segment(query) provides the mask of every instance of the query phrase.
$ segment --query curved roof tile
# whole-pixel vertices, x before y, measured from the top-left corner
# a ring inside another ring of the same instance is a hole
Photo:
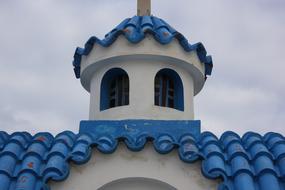
[[[103,153],[111,153],[116,150],[119,140],[124,142],[130,150],[135,151],[141,150],[147,142],[151,140],[156,151],[162,154],[170,153],[174,148],[178,148],[178,153],[181,160],[185,162],[190,163],[198,160],[202,160],[202,172],[205,177],[213,179],[222,178],[223,182],[218,189],[239,190],[285,190],[285,139],[282,135],[275,133],[269,133],[264,136],[250,132],[245,134],[242,138],[233,132],[225,132],[220,139],[209,132],[204,132],[197,138],[188,133],[180,137],[168,134],[155,132],[155,134],[142,134],[118,136],[102,135],[95,137],[90,136],[87,134],[76,134],[66,131],[54,137],[48,133],[39,133],[33,136],[25,132],[19,133],[14,133],[10,135],[4,132],[0,132],[0,179],[1,189],[6,190],[28,190],[49,189],[46,183],[50,180],[61,181],[67,178],[69,173],[69,164],[71,161],[77,164],[82,164],[88,161],[91,155],[91,147],[94,146]]]
[[[113,44],[120,35],[123,35],[129,42],[134,43],[138,43],[146,37],[146,33],[152,35],[156,41],[162,44],[167,44],[171,43],[174,38],[178,40],[180,44],[186,52],[196,51],[201,62],[205,64],[205,75],[211,75],[213,65],[211,56],[208,56],[205,48],[202,43],[198,43],[191,45],[185,37],[180,33],[174,29],[162,19],[152,16],[134,16],[134,17],[126,19],[110,32],[106,34],[104,39],[101,40],[94,36],[90,37],[88,41],[85,44],[84,48],[77,48],[74,55],[73,65],[75,74],[77,78],[80,78],[80,71],[81,59],[83,55],[88,55],[91,51],[93,47],[96,43],[104,47],[107,47]]]

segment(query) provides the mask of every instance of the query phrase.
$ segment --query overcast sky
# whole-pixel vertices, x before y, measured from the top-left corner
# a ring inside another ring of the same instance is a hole
[[[242,135],[248,131],[253,131],[263,134],[269,131],[279,132],[285,134],[285,80],[284,76],[285,64],[284,60],[285,50],[285,0],[153,0],[152,14],[162,18],[184,35],[190,43],[203,42],[209,54],[213,56],[214,70],[200,94],[195,97],[195,118],[202,120],[202,131],[208,130],[218,135],[229,129]],[[80,81],[76,79],[73,72],[72,63],[74,51],[77,46],[83,47],[88,38],[93,35],[101,38],[123,20],[136,14],[136,0],[5,0],[0,0],[0,95],[0,129],[11,133],[15,131],[27,131],[33,134],[42,131],[47,131],[56,134],[64,130],[78,131],[80,120],[88,120],[89,95],[81,86]]]

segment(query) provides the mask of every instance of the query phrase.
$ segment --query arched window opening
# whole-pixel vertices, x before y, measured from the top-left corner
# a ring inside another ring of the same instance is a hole
[[[170,69],[162,69],[156,74],[155,79],[155,98],[154,96],[155,105],[159,106],[172,108],[177,109],[181,111],[184,111],[184,103],[183,86],[182,81],[178,74],[174,71]]]
[[[106,72],[103,78],[101,83],[100,110],[105,110],[111,108],[120,106],[129,105],[129,78],[126,72],[123,70],[119,68],[113,68]]]

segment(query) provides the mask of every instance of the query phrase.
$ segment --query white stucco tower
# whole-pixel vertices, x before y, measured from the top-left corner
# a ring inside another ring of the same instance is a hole
[[[197,190],[208,189],[215,189],[215,183],[208,181],[201,176],[199,163],[195,165],[188,165],[180,161],[191,162],[197,160],[196,147],[191,145],[200,136],[200,121],[194,119],[194,108],[193,99],[202,89],[207,75],[211,75],[212,65],[211,57],[207,55],[205,48],[201,43],[191,45],[183,35],[174,29],[162,19],[151,15],[150,0],[138,0],[138,16],[126,19],[105,36],[103,41],[93,36],[87,41],[84,48],[76,48],[73,65],[76,77],[80,79],[82,85],[90,94],[89,120],[81,121],[80,128],[80,133],[92,146],[97,148],[92,155],[91,159],[85,167],[72,170],[72,175],[66,183],[54,186],[55,189],[88,189],[111,190],[115,189],[134,190],[152,190],[157,189],[172,190],[177,189],[182,190],[192,188]],[[179,147],[179,159],[173,150]],[[164,156],[167,152],[169,156]],[[126,146],[119,143],[123,142]]]
[[[190,45],[184,37],[161,19],[150,15],[150,1],[138,1],[138,16],[126,20],[105,36],[105,40],[100,40],[92,36],[86,44],[85,49],[78,49],[77,54],[75,56],[75,61],[79,59],[76,68],[81,68],[77,72],[83,86],[90,94],[90,109],[89,120],[113,120],[136,119],[165,120],[194,120],[194,114],[193,97],[199,93],[205,82],[206,72],[211,70],[211,62],[210,57],[207,57],[205,50],[202,44]]]

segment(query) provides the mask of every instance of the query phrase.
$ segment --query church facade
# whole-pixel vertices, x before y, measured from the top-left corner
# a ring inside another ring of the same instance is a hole
[[[65,131],[55,137],[45,132],[37,134],[33,136],[26,132],[17,132],[10,135],[0,131],[0,189],[7,190],[65,190],[76,189],[85,190],[89,189],[108,190],[184,190],[188,189],[203,190],[209,189],[230,190],[285,190],[285,139],[281,134],[269,133],[263,136],[253,132],[247,133],[242,137],[231,131],[227,131],[219,138],[210,132],[200,132],[201,121],[194,119],[194,98],[202,89],[207,78],[211,74],[213,66],[212,60],[202,43],[190,44],[186,38],[162,19],[151,15],[149,0],[138,0],[138,15],[124,20],[101,40],[95,37],[89,38],[84,47],[76,49],[73,63],[75,75],[80,81],[85,90],[90,92],[89,120],[81,121],[78,134],[69,131]]]

